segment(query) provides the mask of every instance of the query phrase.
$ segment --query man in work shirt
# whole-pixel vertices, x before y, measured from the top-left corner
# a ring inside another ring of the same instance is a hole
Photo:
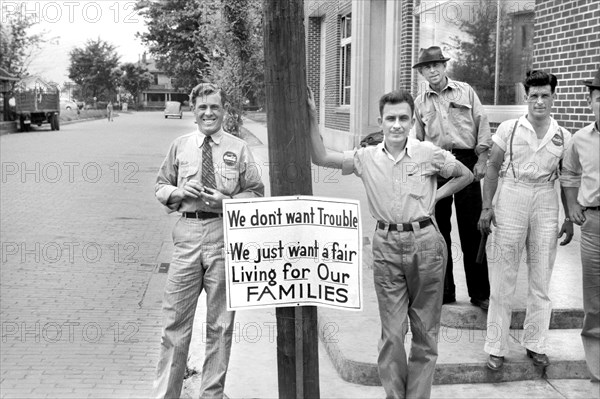
[[[394,91],[381,97],[379,104],[380,114],[378,121],[385,139],[376,146],[371,146],[341,153],[327,151],[320,138],[314,101],[309,94],[310,139],[312,159],[315,164],[340,169],[344,175],[353,173],[362,179],[367,194],[370,212],[378,220],[373,239],[374,279],[382,327],[378,368],[381,381],[388,397],[399,398],[429,398],[437,356],[437,337],[441,314],[444,270],[447,256],[445,243],[432,217],[436,202],[460,190],[472,181],[472,173],[451,154],[430,143],[423,143],[408,136],[413,124],[414,103],[411,95],[404,91]],[[407,329],[407,315],[413,336],[410,355],[407,362],[404,340]],[[450,179],[442,188],[437,188],[437,175]]]
[[[153,398],[180,398],[196,306],[200,293],[204,289],[207,295],[206,350],[202,372],[201,397],[222,398],[231,347],[232,331],[235,313],[226,311],[226,304],[222,199],[259,197],[264,195],[264,187],[256,170],[252,166],[254,162],[252,154],[244,141],[223,131],[222,124],[225,111],[226,97],[224,92],[211,84],[203,83],[193,89],[190,99],[193,104],[198,131],[178,138],[172,144],[158,174],[156,186],[156,197],[166,207],[168,212],[178,212],[182,215],[174,227],[173,236],[175,247],[164,292],[163,307],[163,325],[160,354],[154,386]]]
[[[489,355],[487,367],[497,372],[503,365],[504,358],[509,352],[509,330],[512,312],[511,303],[516,287],[517,275],[523,248],[527,251],[528,280],[529,284],[524,328],[526,332],[521,343],[536,366],[547,366],[550,362],[545,352],[552,307],[548,294],[551,274],[556,256],[557,238],[566,233],[566,238],[560,245],[565,245],[571,240],[573,233],[572,223],[566,219],[559,233],[558,224],[558,198],[555,188],[559,165],[571,136],[567,130],[560,127],[551,114],[557,79],[554,75],[539,70],[528,72],[524,84],[529,112],[520,119],[502,122],[493,138],[493,145],[484,181],[483,202],[479,225],[482,232],[491,234],[487,247],[487,256],[490,267],[491,296],[487,320],[487,331],[484,349]],[[497,189],[499,175],[502,181],[496,204],[491,204]],[[566,216],[568,210],[563,200]],[[497,226],[492,232],[491,224]]]
[[[428,82],[428,86],[415,98],[415,125],[414,132],[418,140],[431,142],[442,148],[452,152],[459,161],[472,170],[475,178],[474,182],[454,196],[457,220],[468,292],[472,304],[486,310],[489,305],[489,286],[487,262],[476,264],[478,248],[481,236],[477,228],[478,216],[481,210],[481,190],[479,181],[484,175],[489,149],[492,143],[489,124],[481,103],[477,95],[469,84],[449,79],[446,74],[446,64],[449,58],[444,57],[440,48],[434,46],[420,51],[418,62],[413,66]],[[451,222],[453,195],[436,203],[435,216],[447,245],[448,257],[444,288],[444,304],[456,302],[451,245]],[[437,183],[441,186],[447,181],[441,177]]]
[[[582,262],[584,323],[581,334],[588,368],[594,382],[600,381],[600,157],[600,67],[593,81],[584,81],[585,85],[589,88],[588,103],[595,117],[595,121],[591,124],[576,132],[567,148],[563,164],[563,173],[560,178],[567,200],[571,220],[581,226],[581,258]]]

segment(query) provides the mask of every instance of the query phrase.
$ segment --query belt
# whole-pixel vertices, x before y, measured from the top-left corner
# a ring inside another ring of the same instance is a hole
[[[465,149],[451,148],[453,149],[449,150],[451,153],[456,154],[461,154],[476,155],[474,149]]]
[[[585,207],[585,210],[594,210],[596,211],[600,210],[600,206],[591,206],[589,207]]]
[[[377,228],[379,229],[393,231],[414,231],[412,223],[390,224],[381,221],[377,221]],[[427,218],[418,222],[421,229],[425,227],[433,224],[431,218]]]
[[[222,217],[223,213],[216,213],[200,211],[196,211],[198,212],[183,212],[181,215],[186,218],[204,219],[208,219]]]

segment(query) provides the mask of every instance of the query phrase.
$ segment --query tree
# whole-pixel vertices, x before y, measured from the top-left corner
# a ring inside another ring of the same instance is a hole
[[[202,28],[203,36],[207,38],[207,59],[208,69],[207,74],[210,80],[224,88],[226,92],[230,94],[231,103],[234,108],[241,111],[243,106],[247,101],[253,104],[262,104],[264,100],[264,67],[263,44],[262,9],[261,2],[254,0],[221,0],[221,2],[214,2],[212,8],[206,9],[209,19],[220,23],[203,24]]]
[[[456,50],[456,56],[449,71],[450,76],[456,80],[468,82],[475,89],[483,104],[494,104],[494,96],[496,71],[497,19],[498,15],[496,5],[480,0],[473,17],[465,19],[458,24],[461,31],[469,36],[469,40],[462,40],[457,36],[450,37],[451,43],[444,43]],[[508,69],[507,63],[511,45],[512,25],[510,19],[506,14],[501,12],[501,19],[500,62],[500,78],[502,82],[503,72]]]
[[[145,44],[156,61],[157,67],[170,76],[174,87],[190,91],[204,75],[203,71],[206,67],[206,55],[205,39],[201,36],[200,25],[205,22],[204,13],[207,2],[200,0],[179,1],[169,0],[162,1],[140,0],[136,3],[136,8],[146,21],[148,32],[138,34],[143,44]]]
[[[0,67],[10,73],[20,78],[27,75],[27,70],[36,52],[42,44],[46,42],[45,36],[45,32],[34,34],[30,32],[31,28],[36,24],[34,16],[27,17],[21,14],[21,8],[11,12],[6,11],[3,15],[0,22]]]
[[[115,46],[98,38],[97,40],[88,40],[83,48],[75,48],[70,53],[69,78],[82,87],[85,99],[89,100],[95,97],[98,99],[107,101],[111,99],[119,82],[120,77],[122,73],[118,67],[119,63],[119,57],[115,50]]]
[[[474,18],[462,20],[459,25],[462,32],[468,34],[471,40],[462,40],[457,36],[452,36],[450,47],[456,49],[456,57],[449,72],[454,79],[467,82],[473,86],[484,104],[493,103],[493,94],[495,70],[496,22],[497,13],[495,8],[486,8],[481,1]]]
[[[120,68],[123,73],[121,80],[121,85],[132,95],[135,102],[137,102],[140,93],[149,87],[153,83],[154,79],[153,75],[145,68],[135,63],[125,63],[120,66]]]

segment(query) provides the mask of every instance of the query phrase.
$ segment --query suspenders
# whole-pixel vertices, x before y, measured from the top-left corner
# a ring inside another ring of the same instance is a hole
[[[514,137],[517,125],[519,120],[517,119],[513,127],[510,138],[510,144],[509,163],[507,167],[511,167],[513,173],[513,177],[517,182],[517,175],[515,172],[513,162],[513,145]],[[559,130],[562,141],[562,145],[564,148],[564,136],[563,132],[562,127],[559,126]],[[554,170],[549,177],[548,180],[549,182],[557,171],[558,170]],[[557,169],[562,169],[562,159],[559,161],[559,165]]]

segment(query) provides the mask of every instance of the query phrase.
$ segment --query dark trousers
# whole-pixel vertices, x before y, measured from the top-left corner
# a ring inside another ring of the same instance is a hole
[[[453,274],[453,258],[451,248],[451,227],[452,205],[454,199],[460,240],[469,298],[483,300],[489,298],[490,290],[488,274],[487,260],[484,256],[483,264],[477,264],[476,261],[481,235],[477,228],[482,206],[481,190],[479,181],[475,181],[453,196],[447,197],[441,200],[436,204],[435,213],[438,225],[447,245],[448,255],[444,285],[444,299],[455,298],[455,286]],[[457,160],[463,163],[471,171],[477,161],[477,157],[472,149],[467,150],[454,150],[453,152]],[[438,185],[442,186],[448,180],[438,180]]]

